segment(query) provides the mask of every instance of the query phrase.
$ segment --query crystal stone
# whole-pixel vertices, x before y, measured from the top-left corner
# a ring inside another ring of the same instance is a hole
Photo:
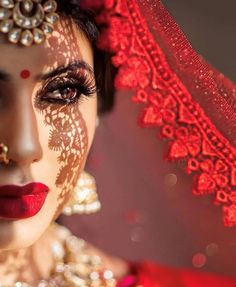
[[[10,42],[15,44],[18,43],[21,37],[21,29],[19,28],[15,28],[11,30],[8,34],[8,38]]]
[[[34,40],[33,34],[28,30],[26,30],[22,33],[20,41],[22,45],[27,46],[27,47],[32,45],[32,44]]]
[[[14,1],[12,0],[0,0],[0,6],[4,8],[10,9],[14,7]]]
[[[33,30],[34,42],[38,44],[42,43],[45,38],[44,33],[39,29],[36,28]]]
[[[23,7],[24,12],[28,13],[32,11],[34,6],[33,2],[30,0],[24,0],[22,4],[22,9]]]
[[[52,13],[56,11],[57,9],[57,5],[56,1],[50,0],[48,0],[48,2],[47,0],[43,6],[45,12],[48,13]]]
[[[43,23],[41,28],[45,35],[48,35],[52,34],[53,30],[53,26],[50,24],[45,22]]]
[[[9,9],[4,8],[0,8],[0,20],[5,20],[9,18],[11,18],[9,17],[13,14],[12,13]]]
[[[51,13],[47,15],[46,14],[45,18],[47,22],[51,24],[55,24],[59,19],[59,18],[58,14],[54,13]]]
[[[8,33],[13,27],[13,20],[3,20],[2,22],[1,20],[0,27],[0,31],[4,33]]]
[[[32,23],[31,19],[27,18],[26,18],[23,23],[23,26],[26,28],[30,29],[32,27]]]

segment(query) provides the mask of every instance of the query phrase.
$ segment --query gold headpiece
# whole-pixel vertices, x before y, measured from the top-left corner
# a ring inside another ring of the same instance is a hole
[[[53,31],[53,26],[58,20],[60,16],[56,13],[57,7],[57,2],[54,0],[49,0],[45,1],[39,0],[0,0],[0,31],[5,34],[7,34],[7,37],[10,42],[15,44],[19,43],[27,47],[33,44],[39,44],[44,41],[46,36],[51,34]]]

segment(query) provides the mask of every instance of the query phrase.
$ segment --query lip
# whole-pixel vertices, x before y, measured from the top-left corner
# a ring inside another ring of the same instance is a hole
[[[33,182],[24,186],[10,185],[0,186],[0,217],[11,219],[23,219],[31,217],[35,215],[40,211],[43,206],[49,191],[49,187],[41,183]]]

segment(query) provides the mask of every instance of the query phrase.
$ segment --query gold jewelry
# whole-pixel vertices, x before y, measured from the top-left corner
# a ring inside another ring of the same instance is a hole
[[[62,213],[68,216],[75,214],[89,214],[94,213],[100,210],[101,208],[101,204],[98,198],[98,195],[96,189],[96,184],[95,179],[91,175],[86,172],[82,172],[79,179],[77,184],[73,192],[69,201],[65,207]]]
[[[0,145],[0,163],[8,164],[9,163],[9,159],[7,157],[8,152],[8,148],[7,145],[6,145],[2,143]]]
[[[114,278],[112,271],[102,269],[102,262],[101,258],[95,255],[90,255],[87,251],[87,245],[85,241],[72,235],[69,230],[62,226],[53,223],[52,227],[58,232],[59,240],[53,243],[52,247],[52,251],[55,263],[49,279],[47,280],[40,280],[35,287],[62,287],[60,286],[69,287],[115,287],[117,282]],[[34,287],[26,282],[16,282],[13,286],[5,285],[0,283],[0,287]]]
[[[44,41],[46,36],[52,34],[53,30],[53,26],[58,20],[60,16],[56,13],[57,7],[57,2],[54,0],[49,0],[45,1],[41,0],[0,0],[0,32],[7,34],[7,37],[10,42],[15,44],[19,43],[23,45],[28,47],[34,44],[39,44]]]

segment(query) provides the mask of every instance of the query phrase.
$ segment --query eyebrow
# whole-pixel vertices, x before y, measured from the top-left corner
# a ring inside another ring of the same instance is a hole
[[[68,71],[68,70],[83,69],[87,71],[93,76],[94,76],[94,72],[92,67],[89,64],[82,60],[78,60],[71,62],[66,66],[64,65],[60,66],[53,70],[45,74],[36,76],[36,79],[46,80],[50,78],[52,78],[56,76],[64,73]]]
[[[11,79],[11,75],[7,73],[2,70],[0,70],[0,80],[3,81],[9,81]]]

